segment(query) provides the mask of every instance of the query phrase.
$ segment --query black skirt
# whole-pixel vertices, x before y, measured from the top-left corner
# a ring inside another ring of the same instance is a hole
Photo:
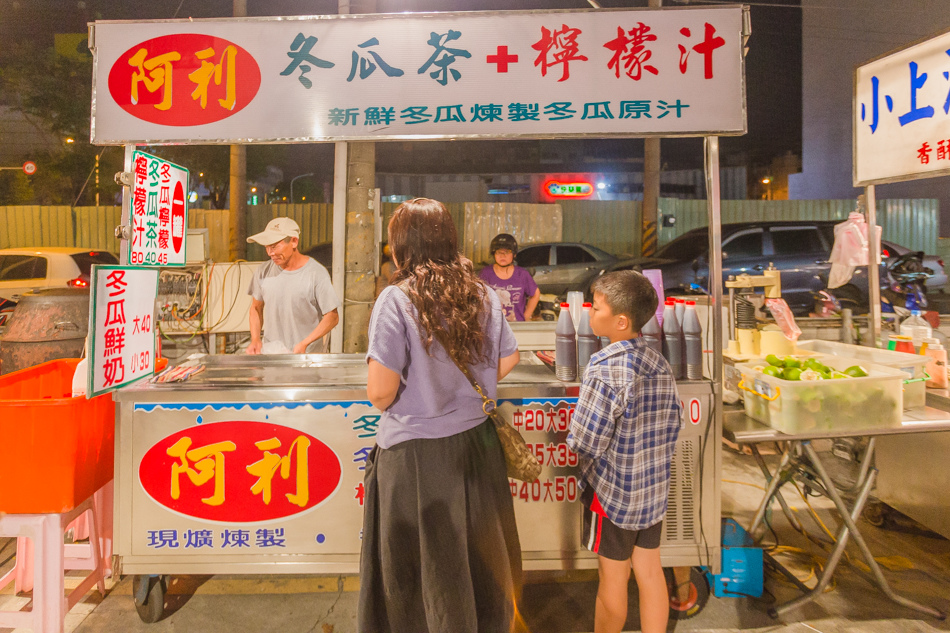
[[[508,633],[511,629],[521,588],[521,553],[502,448],[490,420],[472,429],[447,438],[410,440],[388,449],[374,448],[365,467],[364,527],[360,568],[359,633]]]

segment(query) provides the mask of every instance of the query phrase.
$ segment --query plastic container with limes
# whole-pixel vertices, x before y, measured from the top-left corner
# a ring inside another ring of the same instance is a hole
[[[926,406],[926,381],[928,377],[924,369],[931,359],[929,356],[842,343],[834,341],[809,340],[797,342],[798,348],[824,354],[838,355],[857,359],[863,364],[870,363],[898,369],[904,372],[903,393],[903,406],[905,410]]]
[[[829,368],[841,372],[858,364],[868,371],[867,377],[812,380],[788,380],[763,373],[764,361],[738,364],[736,368],[742,375],[740,386],[743,393],[747,415],[782,432],[793,434],[812,432],[829,433],[839,430],[847,430],[895,427],[901,425],[903,405],[903,381],[906,374],[900,370],[841,356],[817,355],[816,359]]]

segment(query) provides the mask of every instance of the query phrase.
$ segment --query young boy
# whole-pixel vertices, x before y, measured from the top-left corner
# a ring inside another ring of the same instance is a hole
[[[590,326],[596,335],[609,338],[610,344],[591,357],[570,427],[567,443],[581,458],[580,483],[584,513],[584,544],[599,557],[599,585],[595,610],[595,633],[620,633],[627,619],[627,586],[632,567],[638,588],[642,633],[666,632],[670,600],[660,560],[661,525],[667,509],[671,461],[680,427],[681,407],[669,363],[647,345],[638,332],[655,312],[658,302],[655,290],[645,277],[636,271],[619,271],[603,275],[592,285],[593,305],[590,312]]]

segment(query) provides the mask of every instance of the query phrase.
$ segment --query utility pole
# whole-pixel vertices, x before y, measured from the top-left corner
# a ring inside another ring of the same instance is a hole
[[[346,183],[344,200],[334,196],[334,215],[339,219],[338,205],[345,205],[345,247],[343,284],[342,351],[346,353],[358,353],[366,351],[368,344],[367,334],[372,303],[375,297],[375,265],[376,249],[374,224],[375,172],[375,142],[349,142],[338,144],[338,149],[335,170],[341,169],[340,163],[345,155]],[[376,0],[338,0],[339,14],[377,12]],[[334,241],[334,261],[337,261],[336,250],[344,246]]]
[[[643,197],[641,227],[641,254],[645,256],[651,256],[655,254],[657,246],[657,232],[658,204],[660,189],[660,137],[646,137],[644,141],[644,162]],[[649,0],[648,8],[660,8],[663,0]]]
[[[230,237],[229,259],[233,262],[246,257],[246,212],[247,208],[246,197],[246,146],[236,144],[230,146],[230,204],[229,215]],[[247,17],[247,0],[233,0],[233,17]]]

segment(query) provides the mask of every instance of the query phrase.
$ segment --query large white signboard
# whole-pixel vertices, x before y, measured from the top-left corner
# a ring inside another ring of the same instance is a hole
[[[950,174],[950,31],[927,40],[869,62],[857,68],[855,76],[853,124],[854,130],[854,185],[858,186]]]
[[[133,184],[131,188],[131,205],[129,217],[131,236],[129,247],[129,263],[134,265],[159,266],[183,266],[186,262],[186,246],[188,170],[155,156],[139,151],[134,151],[132,156]]]
[[[125,266],[107,266],[95,265],[92,270],[90,323],[93,328],[89,361],[92,365],[87,393],[90,397],[113,390],[152,374],[155,360],[155,341],[154,316],[159,271],[155,269],[143,269]]]
[[[91,42],[95,60],[92,143],[231,143],[393,139],[743,134],[746,126],[741,6],[652,10],[460,13],[121,22],[96,22]]]

